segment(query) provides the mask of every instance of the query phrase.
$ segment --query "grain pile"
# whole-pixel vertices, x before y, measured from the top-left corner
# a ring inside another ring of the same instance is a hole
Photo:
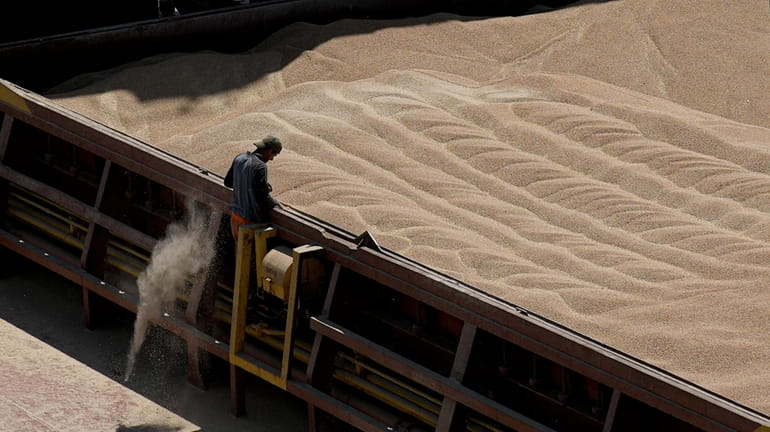
[[[251,148],[250,142],[271,132],[283,139],[285,150],[271,165],[271,182],[278,199],[356,233],[369,229],[382,245],[763,412],[770,413],[770,163],[770,62],[770,15],[767,1],[683,0],[679,1],[621,0],[526,16],[483,19],[445,15],[389,22],[343,21],[323,26],[295,23],[248,51],[234,56],[211,52],[156,57],[67,83],[48,96],[82,113],[223,175],[235,153]]]

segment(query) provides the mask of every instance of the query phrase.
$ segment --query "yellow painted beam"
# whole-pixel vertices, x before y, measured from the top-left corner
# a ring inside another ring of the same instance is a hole
[[[25,100],[1,81],[0,82],[0,102],[4,103],[13,107],[19,110],[27,113],[31,113],[30,109],[27,104]]]
[[[233,355],[231,354],[230,359],[230,363],[237,366],[245,371],[254,375],[283,390],[287,390],[287,381],[274,372],[265,368],[261,367],[250,361],[241,354]]]
[[[290,362],[292,358],[293,332],[295,315],[296,314],[300,275],[301,259],[307,259],[309,254],[315,253],[324,249],[320,246],[304,245],[293,249],[293,262],[291,279],[288,302],[283,351],[281,370],[281,378],[284,382],[288,381],[290,368]]]
[[[277,235],[277,233],[275,229],[271,227],[266,227],[256,232],[255,236],[256,236],[254,247],[256,257],[255,261],[256,265],[257,286],[264,289],[263,284],[264,272],[262,263],[267,253],[267,240]]]
[[[231,325],[230,348],[229,354],[231,363],[235,363],[235,359],[238,353],[243,351],[245,332],[245,326],[247,311],[249,281],[251,271],[250,266],[254,240],[254,230],[248,227],[240,227],[238,234],[238,238],[236,248],[236,255],[235,274]]]

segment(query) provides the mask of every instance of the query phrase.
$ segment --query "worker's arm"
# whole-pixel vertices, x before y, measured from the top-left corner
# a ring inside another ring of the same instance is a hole
[[[255,187],[256,197],[260,206],[266,210],[279,205],[279,202],[271,196],[272,188],[268,182],[267,175],[267,168],[265,164],[261,164],[257,166],[255,178]]]
[[[231,165],[224,179],[224,184],[226,187],[233,188],[233,165]]]

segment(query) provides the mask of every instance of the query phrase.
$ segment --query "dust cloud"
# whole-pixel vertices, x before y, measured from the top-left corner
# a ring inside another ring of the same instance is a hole
[[[137,356],[146,337],[150,323],[161,318],[162,313],[170,313],[179,288],[186,284],[201,283],[216,250],[214,246],[217,226],[208,222],[219,218],[210,218],[208,212],[191,202],[186,202],[187,217],[169,225],[165,237],[158,242],[152,252],[149,264],[136,280],[139,293],[139,303],[134,328],[134,333],[129,351],[124,381],[128,381],[133,372]]]

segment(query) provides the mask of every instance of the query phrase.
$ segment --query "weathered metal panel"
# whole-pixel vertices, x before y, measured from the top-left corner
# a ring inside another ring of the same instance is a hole
[[[237,275],[232,257],[223,260],[208,289],[196,288],[180,302],[180,310],[155,322],[189,342],[192,380],[201,385],[204,377],[196,369],[200,352],[231,362],[233,412],[242,412],[242,365],[259,373],[281,372],[276,384],[308,402],[312,414],[319,408],[364,431],[385,430],[407,417],[416,429],[461,430],[467,423],[490,430],[568,430],[562,419],[578,422],[589,430],[636,430],[633,422],[650,414],[668,430],[757,431],[770,426],[769,418],[518,307],[464,284],[310,215],[289,208],[272,210],[273,241],[292,247],[313,246],[326,267],[333,268],[319,299],[291,288],[305,309],[285,311],[283,302],[264,304],[288,316],[288,344],[278,336],[266,335],[245,324],[245,304],[236,309]],[[219,176],[66,109],[10,81],[0,80],[0,111],[3,115],[0,137],[0,244],[83,286],[85,313],[89,324],[89,295],[96,294],[135,313],[139,304],[137,294],[117,286],[119,276],[136,276],[167,225],[184,214],[181,202],[192,198],[210,211],[213,225],[231,197]],[[437,6],[439,2],[422,2],[418,11],[411,2],[281,0],[219,12],[202,13],[50,38],[22,45],[0,46],[0,59],[11,59],[4,67],[39,85],[49,78],[35,74],[34,64],[21,64],[26,59],[73,60],[87,54],[104,61],[126,61],[125,54],[111,52],[129,47],[140,55],[178,45],[183,34],[185,47],[200,49],[207,43],[237,48],[237,44],[298,19],[321,20],[368,14],[423,13]],[[62,169],[51,162],[59,153],[70,155],[82,165],[76,169]],[[116,249],[127,248],[134,267],[110,261]],[[391,298],[397,317],[385,316],[378,299]],[[515,352],[517,371],[511,372],[501,359]],[[521,400],[501,396],[491,382]],[[569,405],[571,395],[592,406]],[[560,388],[542,390],[542,380]],[[442,341],[431,339],[429,332],[440,334]],[[136,193],[147,193],[147,200],[138,199]],[[232,365],[234,355],[245,362]],[[239,346],[228,344],[234,334]],[[355,291],[364,283],[368,292]],[[377,380],[365,380],[371,372]]]

